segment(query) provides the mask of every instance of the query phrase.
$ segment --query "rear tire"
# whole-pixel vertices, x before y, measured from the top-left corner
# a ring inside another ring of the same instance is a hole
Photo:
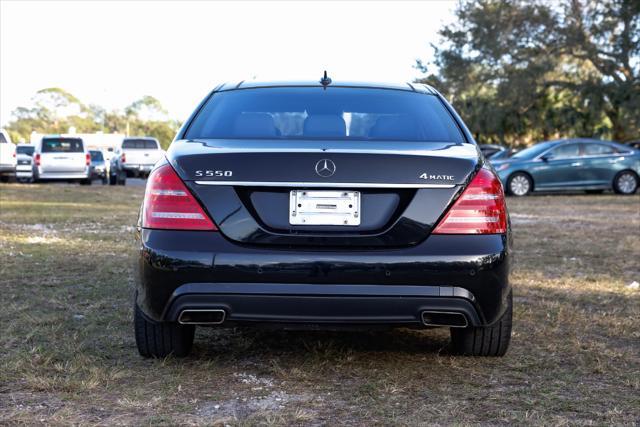
[[[617,174],[613,181],[613,187],[614,191],[618,194],[627,195],[632,195],[637,191],[639,183],[639,179],[637,175],[632,171],[623,171]]]
[[[85,179],[80,181],[80,185],[92,185],[92,181],[89,177],[89,179]]]
[[[516,172],[509,177],[507,181],[507,194],[519,197],[528,195],[532,191],[533,187],[533,183],[531,178],[527,174],[520,172]]]
[[[147,318],[135,303],[134,314],[134,324],[136,344],[140,355],[146,358],[162,358],[172,355],[176,357],[186,357],[191,351],[194,339],[195,326],[191,325],[182,325],[176,322],[155,322]]]
[[[512,324],[512,293],[509,293],[507,309],[500,319],[492,325],[487,327],[450,328],[453,353],[468,356],[485,356],[500,357],[505,355],[509,346],[511,336]]]

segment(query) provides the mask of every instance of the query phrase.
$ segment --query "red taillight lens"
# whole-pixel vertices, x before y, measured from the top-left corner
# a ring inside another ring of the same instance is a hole
[[[498,178],[490,170],[482,168],[475,176],[459,198],[455,202],[449,211],[433,231],[434,234],[501,234],[506,232],[507,222],[505,200],[502,186]]]
[[[39,167],[40,165],[41,160],[41,156],[38,152],[36,155],[35,153],[35,157],[34,161],[36,166]]]
[[[149,177],[145,193],[143,212],[142,227],[156,229],[191,230],[207,230],[214,231],[218,229],[205,212],[170,165],[165,164],[152,172]]]
[[[86,156],[86,166],[89,166],[91,162],[91,157],[89,153],[87,153]]]
[[[121,161],[122,163],[126,163],[126,157],[125,153],[122,153],[121,156]]]

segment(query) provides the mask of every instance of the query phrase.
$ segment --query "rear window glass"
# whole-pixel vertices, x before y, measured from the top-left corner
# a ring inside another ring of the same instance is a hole
[[[33,155],[35,148],[36,147],[30,146],[18,146],[16,149],[17,154],[21,154],[31,156]]]
[[[612,154],[616,152],[614,148],[610,146],[602,144],[583,144],[584,154],[587,155],[601,155]]]
[[[0,143],[8,143],[7,139],[5,138],[4,134],[0,133]]]
[[[384,140],[465,142],[455,122],[440,100],[433,95],[397,90],[330,87],[326,89],[318,87],[278,87],[228,91],[214,94],[192,122],[186,134],[186,138],[197,139],[307,139]]]
[[[157,149],[158,147],[157,142],[153,140],[141,139],[128,139],[123,141],[122,148],[125,149]]]
[[[91,159],[93,161],[102,161],[104,160],[102,152],[98,151],[90,151]]]
[[[47,138],[42,140],[42,153],[51,152],[84,152],[83,143],[81,139],[73,138]]]

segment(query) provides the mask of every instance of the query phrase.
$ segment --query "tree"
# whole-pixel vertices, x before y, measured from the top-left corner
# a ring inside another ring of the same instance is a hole
[[[623,140],[637,135],[640,128],[640,17],[640,2],[629,0],[606,0],[595,2],[584,0],[567,0],[561,5],[544,1],[494,0],[466,1],[460,3],[456,11],[457,21],[454,25],[440,30],[441,42],[435,49],[435,61],[429,65],[418,61],[417,68],[428,75],[419,80],[433,84],[449,97],[473,130],[478,140],[486,142],[525,143],[558,136],[601,135]]]
[[[18,107],[12,114],[14,120],[10,122],[6,128],[10,133],[12,140],[28,139],[33,131],[45,134],[57,134],[66,133],[70,127],[74,127],[78,133],[91,133],[99,131],[110,133],[121,133],[134,136],[153,136],[159,140],[163,148],[167,148],[175,135],[180,125],[178,121],[170,119],[167,112],[156,98],[150,96],[146,96],[128,105],[123,111],[108,111],[97,105],[86,105],[69,92],[59,88],[49,88],[38,91],[31,101],[31,107]]]

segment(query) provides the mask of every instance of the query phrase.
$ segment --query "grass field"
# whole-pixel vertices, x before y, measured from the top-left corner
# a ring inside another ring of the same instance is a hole
[[[540,196],[508,200],[514,230],[515,262],[512,277],[515,300],[514,333],[510,352],[502,359],[451,357],[446,352],[448,334],[445,330],[361,333],[351,332],[276,332],[198,328],[193,356],[186,359],[146,360],[137,355],[131,323],[133,232],[143,188],[24,185],[0,185],[0,424],[215,424],[246,425],[262,424],[347,425],[482,424],[640,424],[640,291],[627,285],[640,279],[640,196]]]

